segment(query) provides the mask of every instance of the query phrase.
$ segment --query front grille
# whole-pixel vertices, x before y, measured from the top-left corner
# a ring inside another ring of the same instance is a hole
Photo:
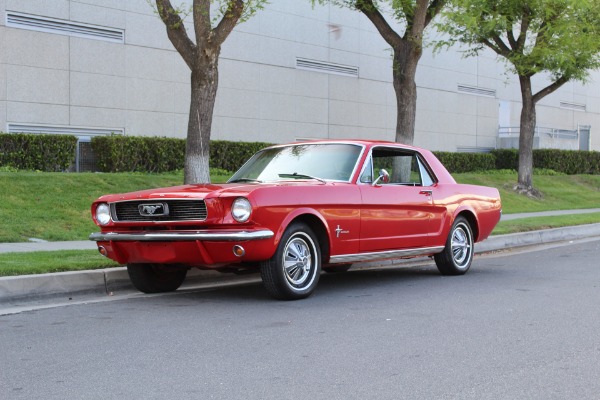
[[[205,220],[207,217],[207,210],[204,200],[180,200],[162,199],[160,200],[128,201],[112,203],[112,213],[113,217],[116,222],[173,221],[180,221]],[[166,203],[168,207],[168,215],[141,215],[139,208],[140,205],[153,205]]]

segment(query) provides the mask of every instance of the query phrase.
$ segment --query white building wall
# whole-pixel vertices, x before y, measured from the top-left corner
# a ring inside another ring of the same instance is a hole
[[[189,104],[189,70],[167,39],[164,26],[146,0],[28,0],[0,0],[0,131],[10,124],[29,124],[113,129],[124,130],[125,134],[185,137]],[[391,82],[391,56],[389,48],[367,18],[359,13],[330,6],[311,7],[310,1],[275,1],[249,21],[237,27],[223,46],[220,62],[220,83],[214,115],[213,139],[283,142],[304,138],[366,138],[394,140],[396,120],[396,101]],[[494,148],[501,118],[514,127],[519,126],[520,96],[518,81],[490,51],[476,58],[463,59],[458,49],[434,53],[426,48],[417,75],[418,96],[415,144],[435,150],[449,151]],[[538,104],[538,126],[575,130],[578,125],[592,125],[592,149],[600,150],[600,72],[594,71],[588,84],[568,83]],[[124,44],[6,27],[6,10],[125,30]],[[358,67],[358,78],[296,69],[297,57]],[[459,84],[495,91],[495,95],[483,96],[459,92]],[[586,105],[585,112],[561,107],[561,102]],[[549,83],[543,76],[533,82],[537,90]],[[505,104],[505,115],[499,113],[500,102]]]

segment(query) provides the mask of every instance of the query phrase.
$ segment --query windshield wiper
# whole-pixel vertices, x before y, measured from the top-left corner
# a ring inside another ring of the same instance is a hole
[[[292,173],[294,174],[284,173],[279,174],[277,175],[281,178],[303,179],[312,179],[317,180],[323,183],[327,183],[324,179],[308,175],[303,174],[299,174],[296,172]]]
[[[233,183],[248,182],[257,183],[261,183],[263,182],[257,179],[247,178],[239,178],[237,179],[228,181],[227,183]]]

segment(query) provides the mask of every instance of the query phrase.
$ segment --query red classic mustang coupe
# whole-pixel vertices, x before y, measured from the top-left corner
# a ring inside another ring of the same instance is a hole
[[[131,281],[138,290],[149,293],[175,290],[180,286],[190,268],[233,270],[260,270],[264,286],[273,297],[280,299],[298,299],[307,297],[315,290],[321,271],[345,271],[355,262],[419,256],[433,256],[440,273],[450,275],[464,275],[471,266],[475,243],[486,239],[500,219],[502,205],[496,188],[458,184],[434,155],[429,151],[396,143],[358,140],[314,141],[269,147],[257,153],[224,184],[198,184],[102,196],[92,204],[93,220],[102,230],[90,236],[102,254],[120,263],[126,264]]]

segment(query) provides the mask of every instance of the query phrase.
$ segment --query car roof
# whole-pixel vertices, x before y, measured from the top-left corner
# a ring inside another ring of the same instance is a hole
[[[425,150],[414,146],[401,143],[382,140],[360,139],[311,139],[309,140],[302,140],[294,142],[278,144],[269,147],[276,147],[293,145],[306,144],[313,144],[317,143],[326,144],[352,144],[363,145],[369,147],[377,145],[384,145],[416,150]]]

